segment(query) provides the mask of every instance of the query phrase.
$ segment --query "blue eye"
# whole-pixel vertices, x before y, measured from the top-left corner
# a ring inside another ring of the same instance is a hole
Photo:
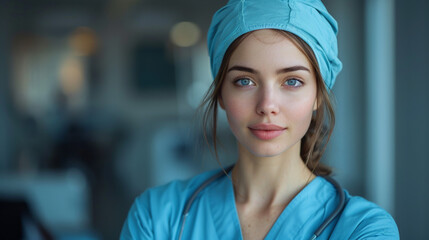
[[[247,86],[254,85],[254,84],[250,79],[244,78],[243,78],[236,80],[236,82],[235,83],[240,86]]]
[[[302,86],[302,82],[300,80],[294,79],[289,79],[284,83],[288,86],[294,87],[298,87]]]

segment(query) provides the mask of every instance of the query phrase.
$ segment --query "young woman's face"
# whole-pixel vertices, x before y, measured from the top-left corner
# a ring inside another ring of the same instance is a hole
[[[244,39],[233,53],[230,60],[222,87],[219,101],[221,106],[226,112],[230,127],[238,142],[240,151],[248,151],[254,155],[261,157],[275,156],[288,152],[293,149],[299,153],[301,139],[308,130],[313,110],[317,109],[316,96],[316,79],[310,63],[302,52],[286,37],[272,30],[257,30]]]

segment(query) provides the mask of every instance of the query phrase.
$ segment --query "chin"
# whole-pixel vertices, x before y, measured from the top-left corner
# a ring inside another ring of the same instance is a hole
[[[252,153],[254,156],[264,158],[275,157],[281,155],[284,151],[285,150],[273,149],[248,149],[250,153]]]
[[[292,143],[288,144],[287,143],[279,144],[267,143],[263,144],[259,143],[253,144],[255,143],[251,143],[247,145],[241,145],[245,151],[247,151],[256,157],[264,158],[275,157],[282,155],[289,155],[292,154],[293,156],[295,151],[299,156],[300,152],[300,142],[296,143]]]

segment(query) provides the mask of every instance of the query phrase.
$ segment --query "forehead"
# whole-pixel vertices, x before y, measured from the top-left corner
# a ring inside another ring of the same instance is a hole
[[[310,68],[310,62],[304,54],[289,37],[277,31],[269,29],[264,29],[262,30],[258,30],[251,33],[239,44],[232,54],[229,63],[229,67],[238,64],[243,64],[253,68],[257,68],[262,65],[270,65],[274,67],[284,67],[296,65],[301,65]]]

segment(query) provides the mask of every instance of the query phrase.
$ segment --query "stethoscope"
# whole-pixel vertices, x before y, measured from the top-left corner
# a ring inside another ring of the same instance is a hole
[[[336,217],[340,215],[345,205],[345,197],[344,192],[340,185],[335,180],[328,176],[323,176],[326,180],[333,184],[335,188],[339,195],[339,202],[336,208],[325,220],[318,228],[314,233],[310,239],[311,240],[315,240]],[[207,186],[219,178],[223,176],[235,166],[233,165],[224,170],[219,172],[202,183],[193,193],[188,200],[186,205],[182,214],[182,221],[179,235],[178,239],[181,240],[187,216],[194,201],[198,194]]]

